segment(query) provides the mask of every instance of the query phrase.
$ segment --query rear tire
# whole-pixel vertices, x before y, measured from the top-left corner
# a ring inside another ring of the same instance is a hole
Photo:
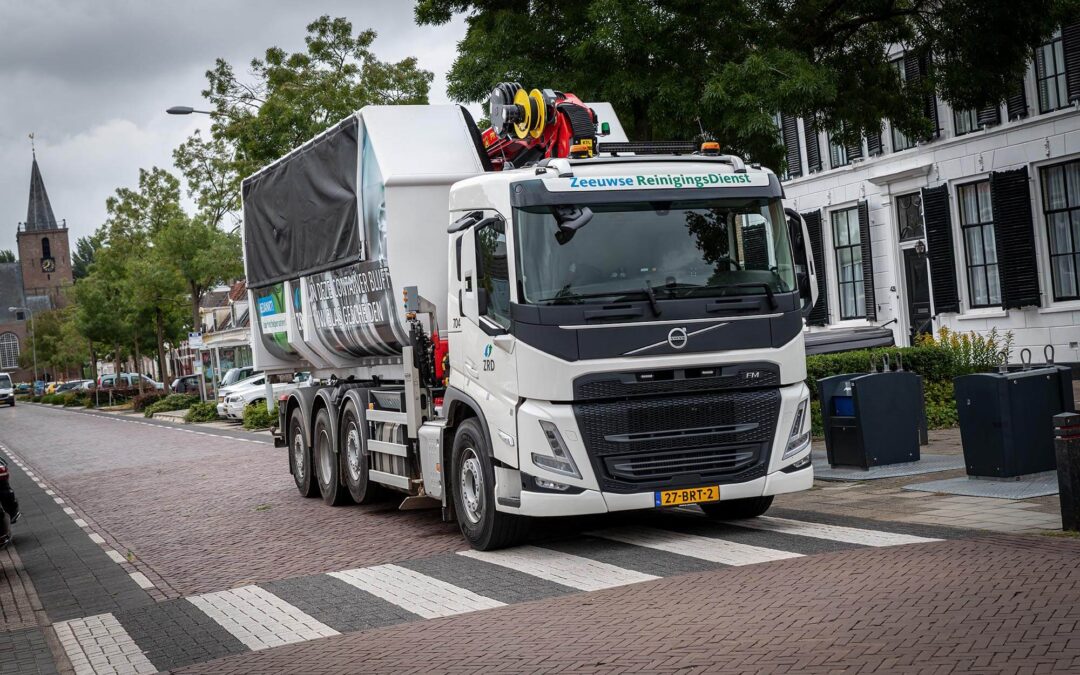
[[[699,506],[708,517],[715,520],[732,520],[753,518],[763,515],[770,507],[773,502],[774,496],[765,496],[761,497],[749,498],[699,504]]]
[[[290,417],[289,427],[290,449],[290,462],[295,483],[301,495],[310,498],[318,495],[318,487],[316,481],[312,478],[313,470],[311,452],[305,436],[302,416],[299,409],[294,409]]]
[[[464,537],[474,549],[485,551],[498,549],[519,544],[528,533],[529,520],[521,516],[497,511],[495,507],[495,475],[490,451],[479,423],[475,418],[470,418],[459,426],[455,435],[452,456],[452,490],[457,521]]]
[[[366,449],[365,431],[354,403],[350,402],[346,406],[341,425],[339,446],[340,472],[350,495],[357,504],[370,504],[385,496],[385,490],[378,484],[369,480],[370,454]]]
[[[339,461],[333,445],[331,419],[327,408],[320,408],[315,418],[313,455],[315,470],[318,486],[324,502],[331,506],[338,506],[347,502],[348,492],[342,487],[339,474]]]

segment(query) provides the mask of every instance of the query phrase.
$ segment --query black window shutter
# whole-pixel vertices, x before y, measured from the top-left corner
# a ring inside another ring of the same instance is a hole
[[[876,310],[876,300],[874,284],[874,274],[870,230],[870,225],[868,213],[868,205],[866,201],[859,201],[858,206],[858,213],[860,236],[864,290],[864,300],[866,317],[867,321],[876,321],[877,317]]]
[[[929,71],[931,61],[929,55],[925,54],[921,55],[911,52],[904,54],[904,65],[906,81],[914,85],[918,85]],[[927,92],[923,105],[924,116],[932,123],[933,132],[927,140],[937,138],[940,133],[940,125],[938,117],[936,95],[932,92]]]
[[[876,156],[882,154],[883,150],[882,140],[880,131],[877,133],[872,133],[866,137],[868,156]]]
[[[806,141],[806,150],[808,166],[808,170],[811,174],[822,170],[822,161],[818,133],[816,127],[812,124],[804,120],[804,126]]]
[[[927,238],[927,245],[935,313],[960,312],[960,307],[955,262],[954,243],[949,206],[949,194],[947,184],[932,188],[923,188],[922,198]]]
[[[1023,78],[1017,84],[1012,94],[1007,97],[1006,101],[1008,121],[1027,117],[1028,113],[1028,108]]]
[[[862,158],[863,154],[862,149],[862,144],[861,139],[853,143],[844,145],[845,147],[849,161]]]
[[[1027,167],[1015,170],[991,173],[990,179],[995,239],[1002,294],[1002,306],[1007,309],[1041,305],[1039,286],[1028,174]]]
[[[1062,27],[1062,43],[1068,100],[1072,102],[1080,99],[1080,23]]]
[[[801,214],[806,223],[815,272],[817,279],[819,295],[818,300],[807,317],[807,324],[822,326],[827,325],[829,320],[827,278],[824,255],[821,212],[818,210]]]
[[[784,114],[781,114],[781,123],[782,137],[785,147],[786,155],[787,175],[792,178],[796,178],[802,176],[801,158],[801,151],[798,132],[798,121],[796,117]]]
[[[997,126],[1000,122],[1000,107],[998,104],[994,104],[978,111],[977,114],[977,122],[980,127],[989,126]]]

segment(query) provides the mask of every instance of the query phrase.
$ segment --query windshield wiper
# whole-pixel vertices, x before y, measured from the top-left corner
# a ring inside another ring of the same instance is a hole
[[[644,289],[650,304],[654,316],[659,316],[661,312],[658,306],[655,290],[647,281],[644,288]]]

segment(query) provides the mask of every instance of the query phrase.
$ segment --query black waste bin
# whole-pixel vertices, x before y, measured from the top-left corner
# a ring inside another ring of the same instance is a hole
[[[828,461],[831,466],[852,466],[866,469],[876,466],[916,461],[920,459],[920,432],[925,420],[922,393],[922,378],[914,373],[905,371],[863,374],[845,374],[822,379],[818,381]]]
[[[1047,365],[1029,369],[1006,372],[973,374],[954,378],[954,384],[966,470],[969,476],[996,478],[1012,478],[1056,469],[1053,417],[1062,412],[1075,412],[1071,368],[1067,366]]]

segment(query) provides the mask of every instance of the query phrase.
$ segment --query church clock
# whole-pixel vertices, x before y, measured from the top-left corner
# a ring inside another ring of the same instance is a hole
[[[43,272],[47,273],[51,273],[55,272],[56,268],[56,264],[55,259],[50,257],[51,258],[43,258],[41,261],[41,268]]]

